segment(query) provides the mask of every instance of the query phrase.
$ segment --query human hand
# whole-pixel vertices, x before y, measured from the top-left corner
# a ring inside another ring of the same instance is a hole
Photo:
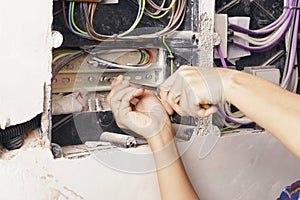
[[[160,88],[161,92],[161,101],[168,113],[171,114],[175,111],[180,115],[185,116],[206,117],[218,111],[214,105],[208,108],[202,105],[224,103],[226,100],[223,86],[222,77],[219,71],[215,68],[202,68],[186,66],[181,66],[178,70],[163,83]]]
[[[124,80],[124,78],[121,74],[119,77],[112,82],[112,87],[111,91],[108,96],[108,101],[115,117],[116,121],[120,128],[129,129],[143,136],[147,139],[160,133],[164,128],[170,128],[171,124],[167,114],[164,108],[159,101],[154,93],[151,91],[140,88],[132,87],[127,80]],[[138,102],[134,106],[131,101],[138,99]]]

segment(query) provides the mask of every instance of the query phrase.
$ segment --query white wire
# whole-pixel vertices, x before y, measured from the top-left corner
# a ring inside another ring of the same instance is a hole
[[[228,122],[224,119],[223,122],[226,127],[229,127],[235,129],[241,127],[241,125],[235,124]]]
[[[245,116],[243,117],[229,117],[232,119],[240,123],[251,123],[252,121],[252,120]],[[224,112],[224,106],[223,106],[221,108]]]
[[[225,111],[229,117],[231,117],[240,118],[246,116],[240,111],[232,112],[230,106],[232,105],[229,103],[225,103],[224,106]]]
[[[294,79],[293,77],[294,81],[294,85],[293,83],[292,87],[293,85],[292,92],[296,93],[297,91],[298,83],[299,79],[298,68],[297,66],[294,70]]]
[[[73,53],[68,52],[66,53],[64,53],[53,58],[52,63],[54,63],[60,59]]]
[[[135,67],[133,66],[121,65],[113,63],[112,63],[108,61],[103,60],[96,57],[91,58],[95,61],[105,65],[107,65],[111,67],[119,68],[124,69],[146,69],[150,67],[151,65],[152,64],[148,64],[144,66]]]
[[[286,21],[282,26],[271,34],[263,38],[255,38],[243,33],[235,32],[234,31],[234,36],[236,36],[240,38],[245,40],[254,45],[261,46],[269,44],[273,42],[277,39],[280,34],[285,30],[289,23],[289,21]]]

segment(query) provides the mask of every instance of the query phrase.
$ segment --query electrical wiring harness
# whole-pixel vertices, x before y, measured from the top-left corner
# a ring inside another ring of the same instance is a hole
[[[151,51],[147,49],[132,49],[128,50],[126,49],[104,50],[97,50],[93,49],[89,50],[80,49],[76,50],[65,49],[61,49],[53,52],[52,70],[53,76],[54,78],[60,70],[67,64],[83,55],[87,54],[91,55],[93,60],[97,62],[101,67],[115,69],[113,68],[124,69],[146,69],[150,67],[152,63],[153,59],[153,55]],[[123,53],[132,52],[135,51],[140,53],[140,59],[138,63],[134,64],[132,64],[122,65],[112,61],[107,60],[101,57],[101,55],[108,54],[119,53],[117,54]]]
[[[299,23],[300,13],[300,0],[284,0],[284,9],[282,14],[277,20],[263,28],[256,30],[247,29],[237,25],[233,24],[229,24],[229,29],[233,30],[233,35],[242,39],[248,42],[252,46],[248,46],[232,41],[232,44],[240,48],[253,52],[264,52],[270,50],[274,47],[286,37],[286,61],[283,75],[282,76],[281,87],[282,87],[291,91],[296,92],[298,83],[298,69],[295,65],[295,61],[297,52],[297,44]],[[251,119],[247,118],[244,114],[239,111],[233,112],[229,103],[225,103],[224,105],[218,105],[218,109],[220,114],[224,119],[224,124],[229,128],[237,128],[243,125],[247,125],[253,123]],[[217,50],[223,67],[227,69],[227,65],[223,55],[220,47],[218,45]]]
[[[284,9],[282,14],[277,20],[265,27],[257,30],[246,29],[237,25],[233,24],[229,24],[229,28],[233,30],[233,35],[238,37],[248,42],[253,46],[247,46],[234,41],[233,40],[232,44],[240,48],[253,52],[264,52],[270,50],[283,40],[283,38],[289,34],[290,37],[287,39],[287,43],[286,47],[287,51],[287,55],[286,62],[281,84],[282,87],[291,91],[296,91],[297,86],[298,82],[298,77],[297,68],[295,68],[295,62],[297,51],[297,44],[299,24],[300,12],[300,0],[285,0],[284,3]]]
[[[79,3],[81,17],[84,19],[85,27],[80,27],[76,24],[74,15],[75,11],[75,2],[69,2],[68,14],[66,11],[66,4],[65,0],[63,0],[62,5],[65,23],[71,32],[83,38],[98,41],[111,41],[134,40],[143,39],[148,38],[148,39],[161,37],[171,33],[177,30],[181,25],[184,20],[187,7],[187,0],[170,0],[167,4],[167,0],[163,0],[159,6],[151,0],[138,0],[138,12],[136,18],[131,26],[125,31],[121,33],[116,33],[111,35],[107,35],[99,33],[95,30],[94,25],[94,18],[96,10],[98,3]],[[167,25],[163,28],[153,33],[139,34],[135,35],[134,32],[145,15],[153,19],[153,20],[160,19],[165,17],[169,19]]]

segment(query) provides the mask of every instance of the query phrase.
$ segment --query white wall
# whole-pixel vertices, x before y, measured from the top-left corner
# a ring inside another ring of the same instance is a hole
[[[129,200],[134,199],[153,200],[160,199],[157,179],[155,173],[138,174],[122,173],[107,167],[100,163],[92,156],[80,160],[53,159],[49,150],[38,148],[31,148],[29,144],[24,150],[11,160],[0,160],[0,189],[1,199],[26,200],[96,200],[100,199],[111,200]],[[185,166],[194,186],[202,200],[270,200],[278,196],[284,187],[300,177],[300,161],[290,153],[275,139],[267,133],[260,134],[243,134],[222,137],[213,151],[203,161],[197,158],[199,147],[203,141],[203,137],[198,137],[184,155]],[[141,160],[137,159],[132,164],[137,165]]]
[[[7,125],[15,125],[29,120],[38,114],[43,112],[44,84],[47,79],[48,81],[50,76],[51,46],[52,1],[50,0],[34,0],[30,1],[5,1],[1,2],[0,11],[0,25],[1,29],[0,34],[0,67],[1,71],[0,76],[0,126],[2,129]]]

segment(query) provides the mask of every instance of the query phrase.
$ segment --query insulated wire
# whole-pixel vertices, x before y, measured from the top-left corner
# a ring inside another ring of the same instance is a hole
[[[141,20],[143,16],[143,14],[145,10],[146,1],[144,0],[140,0],[139,7],[139,9],[137,17],[134,23],[128,30],[123,33],[118,35],[118,37],[122,37],[129,34],[137,27]]]
[[[227,126],[229,125],[230,127],[233,125],[228,124],[226,121],[230,122],[236,125],[234,128],[236,128],[240,126],[241,125],[247,125],[253,123],[252,120],[238,112],[233,113],[230,111],[229,113],[233,115],[229,116],[228,116],[224,110],[223,106],[225,109],[229,110],[230,105],[222,106],[218,105],[217,106],[218,110],[220,114],[224,117],[225,121],[224,125],[225,124]],[[220,46],[217,46],[217,50],[223,66],[223,68],[228,68],[228,66],[227,65],[221,49]],[[227,106],[229,107],[226,108],[226,106]],[[241,117],[236,117],[239,116]]]
[[[228,68],[227,64],[224,57],[220,46],[218,44],[217,49],[218,53],[223,67],[226,68]]]
[[[162,39],[163,44],[167,50],[169,55],[167,56],[170,57],[170,71],[172,75],[174,72],[174,56],[172,52],[172,51],[168,45],[165,40],[166,36],[163,36]]]
[[[123,65],[109,61],[105,59],[101,58],[96,54],[92,53],[92,54],[88,51],[86,52],[93,56],[93,60],[102,64],[103,65],[104,65],[107,67],[117,68],[124,69],[145,69],[149,68],[152,64],[153,58],[152,52],[148,50],[144,49],[141,51],[140,51],[142,54],[142,56],[146,56],[137,64],[133,65],[129,64],[127,65]]]
[[[295,0],[288,0],[284,2],[284,10],[282,14],[277,20],[265,27],[257,30],[253,30],[247,29],[238,25],[233,24],[229,24],[229,28],[230,28],[235,31],[243,33],[256,35],[265,34],[269,33],[280,27],[282,23],[283,23],[287,20],[288,16],[292,13],[291,9],[285,9],[286,7],[291,6],[293,5],[294,1]]]
[[[156,16],[149,13],[146,13],[147,15],[153,19],[160,19],[166,16],[169,12],[170,11],[165,11],[163,14]]]
[[[68,20],[68,24],[71,31],[72,32],[75,34],[85,38],[89,38],[91,36],[78,32],[75,30],[74,29],[72,25],[72,18],[71,20],[72,14],[72,2],[70,2],[69,5],[69,9]]]
[[[234,32],[234,36],[236,36],[240,38],[245,40],[254,45],[259,46],[267,45],[273,42],[274,41],[276,41],[279,36],[280,38],[282,34],[284,34],[283,30],[284,31],[287,28],[289,21],[287,21],[287,24],[283,26],[282,26],[277,30],[275,31],[271,34],[270,35],[263,38],[256,38],[249,36],[249,35],[237,32]]]
[[[133,25],[125,32],[118,35],[117,34],[111,35],[105,35],[97,33],[94,29],[93,24],[93,19],[97,4],[93,3],[89,4],[85,3],[83,4],[84,12],[84,16],[86,23],[86,29],[91,38],[98,41],[104,41],[104,40],[108,41],[129,40],[133,40],[149,38],[154,38],[166,35],[172,33],[180,27],[184,19],[186,11],[186,7],[187,1],[185,0],[173,0],[169,7],[172,11],[169,16],[169,23],[165,27],[165,28],[160,31],[154,33],[148,34],[139,35],[131,36],[127,36],[136,28],[140,22],[145,11],[145,0],[141,0],[139,3],[139,11],[136,19]],[[164,10],[163,8],[159,10]]]
[[[299,24],[300,10],[295,10],[295,12],[294,17],[295,15],[294,26],[291,28],[293,29],[291,34],[293,34],[292,40],[290,41],[291,43],[290,52],[288,60],[289,64],[287,69],[287,73],[285,78],[282,82],[281,85],[283,88],[287,88],[294,71],[295,60],[296,58],[297,46],[298,32]],[[296,7],[300,7],[300,1],[298,0],[296,0]]]
[[[72,24],[77,31],[82,34],[84,34],[88,36],[88,33],[87,32],[80,29],[76,24],[74,18],[74,12],[75,2],[70,2],[71,10],[71,20]]]

